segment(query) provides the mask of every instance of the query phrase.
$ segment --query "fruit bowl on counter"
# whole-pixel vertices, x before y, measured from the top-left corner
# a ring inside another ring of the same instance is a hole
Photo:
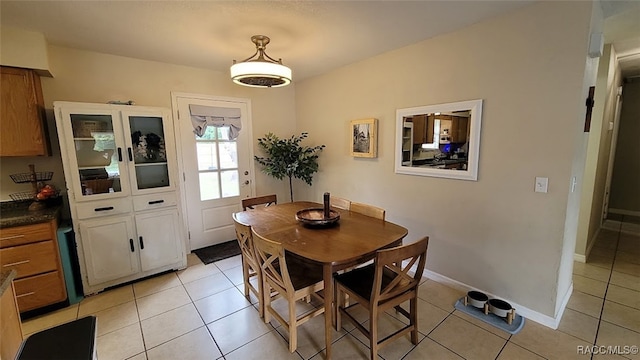
[[[29,164],[30,171],[26,173],[11,174],[10,177],[16,184],[30,183],[32,188],[31,191],[26,191],[10,194],[11,199],[14,201],[23,201],[36,200],[29,206],[29,210],[39,210],[51,206],[59,205],[62,203],[62,199],[59,195],[59,191],[52,185],[43,182],[51,180],[53,176],[53,172],[48,171],[44,172],[35,172],[35,165]]]
[[[15,193],[9,195],[12,200],[17,202],[22,201],[34,201],[29,207],[30,210],[39,210],[48,207],[58,206],[62,204],[62,198],[58,190],[53,186],[47,184],[40,187],[37,192],[31,191],[26,191]]]

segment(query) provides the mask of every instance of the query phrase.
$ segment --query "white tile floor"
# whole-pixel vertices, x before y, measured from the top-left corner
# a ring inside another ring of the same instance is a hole
[[[266,324],[259,318],[254,299],[250,302],[243,295],[240,256],[204,266],[195,255],[189,254],[189,268],[111,290],[86,298],[81,303],[23,322],[23,331],[25,335],[90,314],[98,316],[98,355],[101,360],[118,359],[152,360],[157,359],[324,359],[324,320],[321,315],[300,327],[297,351],[292,354],[288,352],[286,331],[275,322]],[[577,354],[577,345],[640,345],[640,238],[603,229],[587,264],[574,263],[574,291],[558,330],[552,330],[529,320],[519,334],[511,335],[454,310],[453,303],[464,294],[426,278],[419,290],[419,344],[414,347],[406,337],[379,351],[382,359],[592,359],[591,355]],[[346,329],[334,333],[333,353],[335,359],[367,359],[369,353],[366,339],[345,321]],[[399,322],[393,314],[385,314],[382,323],[383,333],[398,328]],[[593,359],[640,359],[638,354],[621,356],[593,356]]]

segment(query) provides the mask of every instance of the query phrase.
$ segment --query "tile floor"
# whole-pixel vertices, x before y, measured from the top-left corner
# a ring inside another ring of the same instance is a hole
[[[324,320],[321,315],[303,325],[300,330],[298,350],[292,354],[287,351],[286,331],[277,323],[264,324],[258,316],[254,298],[250,303],[242,294],[241,258],[235,257],[204,266],[195,255],[189,254],[189,268],[107,291],[84,299],[81,303],[23,322],[24,335],[90,314],[98,316],[98,355],[101,360],[118,359],[243,359],[324,359]],[[602,345],[640,345],[640,238],[603,229],[587,263],[574,263],[574,291],[558,330],[553,330],[529,320],[517,335],[511,335],[454,310],[453,304],[463,293],[426,278],[419,289],[419,344],[414,347],[406,337],[379,351],[382,359],[621,359],[640,359],[640,355],[617,355],[597,356],[577,354],[577,346]],[[352,325],[334,333],[333,353],[335,359],[366,359],[369,353],[366,340]],[[383,315],[382,333],[395,330],[400,321],[391,313]],[[311,306],[300,302],[300,307]]]

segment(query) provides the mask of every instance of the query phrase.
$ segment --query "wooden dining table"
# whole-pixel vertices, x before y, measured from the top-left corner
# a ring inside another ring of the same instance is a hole
[[[340,218],[337,224],[326,227],[310,227],[299,222],[295,216],[298,211],[315,208],[322,209],[323,205],[315,202],[297,201],[298,202],[284,203],[240,212],[236,214],[238,221],[251,226],[255,233],[267,239],[281,243],[286,251],[296,254],[305,258],[323,264],[325,321],[326,360],[331,358],[333,303],[334,292],[333,287],[333,273],[363,263],[373,258],[377,250],[401,244],[408,231],[403,227],[393,223],[346,210],[331,208],[340,213]]]

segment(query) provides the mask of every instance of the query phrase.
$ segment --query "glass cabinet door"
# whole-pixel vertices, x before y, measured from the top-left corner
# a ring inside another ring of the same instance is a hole
[[[73,141],[75,160],[77,165],[78,177],[74,183],[76,187],[76,196],[78,200],[93,198],[104,198],[112,194],[121,196],[128,193],[128,185],[121,182],[123,176],[124,164],[122,157],[122,145],[118,137],[121,132],[118,120],[110,113],[95,114],[79,113],[70,113],[67,115],[70,122],[71,132],[73,136]]]
[[[127,138],[127,150],[132,188],[134,193],[155,192],[152,190],[166,190],[175,186],[170,175],[167,147],[167,138],[166,118],[163,113],[151,114],[127,113],[123,111],[123,116],[125,131]]]

